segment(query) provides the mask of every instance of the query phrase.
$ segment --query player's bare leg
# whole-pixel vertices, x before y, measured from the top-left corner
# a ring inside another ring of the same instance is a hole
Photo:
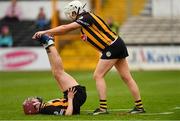
[[[104,77],[108,71],[112,68],[115,63],[116,63],[117,59],[107,60],[100,59],[96,67],[96,69],[94,73],[94,80],[96,80],[96,87],[99,95],[100,103],[100,108],[96,109],[93,114],[95,115],[107,113],[107,109],[106,94],[106,83],[104,79]]]
[[[53,74],[58,83],[58,84],[62,91],[65,91],[70,88],[74,86],[78,85],[78,84],[74,78],[65,72],[62,64],[62,61],[55,47],[54,46],[50,46],[47,51],[48,57],[51,65],[52,71]]]
[[[47,35],[43,35],[39,38],[37,38],[39,42],[41,42],[46,50],[48,55],[49,60],[51,65],[52,72],[54,76],[57,81],[59,88],[63,91],[65,91],[74,86],[77,86],[78,84],[76,80],[64,71],[63,64],[62,66],[62,61],[55,47],[54,46],[53,38]]]
[[[135,81],[132,77],[129,69],[127,60],[124,58],[125,59],[120,59],[116,62],[115,66],[120,75],[122,79],[128,87],[130,91],[133,96],[135,103],[136,107],[134,107],[140,109],[140,111],[138,112],[139,111],[129,112],[132,113],[138,113],[144,112],[143,106],[142,103],[140,94],[139,89]]]

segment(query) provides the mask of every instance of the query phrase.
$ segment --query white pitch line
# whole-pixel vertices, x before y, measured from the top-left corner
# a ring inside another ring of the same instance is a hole
[[[160,113],[143,113],[138,115],[169,115],[175,113],[173,112],[162,112]]]
[[[114,112],[119,111],[127,111],[132,109],[108,109],[108,111]],[[95,110],[80,110],[82,111],[93,112]]]
[[[173,112],[161,112],[159,113],[142,113],[138,115],[169,115],[175,113]],[[108,111],[113,112],[124,111],[128,111],[132,109],[110,109]],[[93,112],[95,110],[83,110],[81,111],[88,112]]]
[[[177,110],[179,110],[180,108],[180,107],[175,107],[172,109]]]

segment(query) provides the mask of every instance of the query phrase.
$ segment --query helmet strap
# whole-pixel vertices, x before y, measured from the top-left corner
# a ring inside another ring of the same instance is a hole
[[[82,8],[86,8],[85,7],[87,4],[86,2]]]
[[[78,18],[80,10],[80,8],[79,6],[77,13],[76,20]],[[82,8],[84,9],[87,3],[85,3]]]
[[[80,10],[80,7],[79,7],[77,12],[76,15],[77,13],[76,20],[78,18]]]

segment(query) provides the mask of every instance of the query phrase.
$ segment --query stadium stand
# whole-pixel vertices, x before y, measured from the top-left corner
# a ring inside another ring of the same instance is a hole
[[[134,15],[139,15],[144,8],[144,7],[147,2],[147,0],[135,0],[131,1],[125,0],[113,0],[113,3],[112,0],[106,0],[106,1],[103,6],[101,15],[106,19],[110,17],[114,17],[112,18],[117,21],[120,24],[124,22],[129,16]]]
[[[120,35],[123,37],[127,44],[175,44],[180,43],[180,36],[178,33],[180,30],[180,19],[162,18],[154,18],[151,16],[152,10],[152,5],[151,0],[138,0],[131,3],[131,10],[133,10],[129,12],[125,11],[128,9],[129,3],[128,4],[126,0],[120,0],[122,1],[117,0],[113,2],[110,0],[105,0],[103,3],[103,9],[102,7],[103,15],[102,15],[105,19],[111,16],[118,22],[123,24],[120,28]],[[0,27],[2,27],[2,25],[7,25],[9,26],[13,36],[14,41],[14,45],[12,46],[40,46],[40,44],[35,41],[32,41],[31,38],[34,33],[39,30],[35,25],[35,21],[31,20],[22,20],[24,21],[16,22],[12,22],[1,21],[0,23]],[[79,35],[77,31],[72,33]],[[45,29],[49,28],[50,24],[45,28]],[[66,23],[68,22],[61,22],[61,24]],[[119,11],[121,11],[121,14],[119,14]],[[60,43],[62,43],[63,39],[62,41],[62,38]],[[130,16],[127,14],[131,14]],[[137,3],[142,3],[140,4]]]
[[[13,46],[17,47],[20,46],[40,46],[40,44],[36,41],[32,41],[32,39],[31,39],[33,34],[37,31],[40,30],[36,27],[35,22],[35,21],[28,20],[24,20],[19,22],[17,21],[18,22],[13,22],[1,21],[0,24],[0,28],[4,25],[8,25],[12,33],[12,35],[14,40],[13,44],[14,42]],[[45,28],[49,28],[50,24],[49,25]]]
[[[147,0],[147,2],[145,4],[144,8],[141,13],[142,16],[151,16],[152,14],[152,0]]]
[[[129,20],[124,23],[121,28],[120,31],[121,36],[124,38],[127,44],[180,44],[180,35],[178,34],[180,31],[180,19],[176,18],[177,19],[159,18],[148,17],[140,16],[136,16],[138,17],[133,17],[129,18]]]
[[[180,44],[180,35],[178,34],[180,31],[180,18],[173,18],[172,16],[164,18],[160,18],[152,17],[152,0],[147,0],[143,10],[141,12],[138,16],[130,16],[122,25],[119,33],[124,39],[127,44],[132,45],[176,45]]]

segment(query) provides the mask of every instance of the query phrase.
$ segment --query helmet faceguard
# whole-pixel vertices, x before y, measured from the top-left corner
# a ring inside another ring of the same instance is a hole
[[[27,115],[38,114],[39,113],[42,102],[43,101],[42,98],[38,97],[30,97],[26,99],[23,103],[23,109],[25,114]]]
[[[77,0],[75,0],[71,2],[64,8],[64,13],[65,13],[67,17],[74,20],[77,19],[77,16],[85,11],[84,8],[86,4],[84,5],[79,1]]]

